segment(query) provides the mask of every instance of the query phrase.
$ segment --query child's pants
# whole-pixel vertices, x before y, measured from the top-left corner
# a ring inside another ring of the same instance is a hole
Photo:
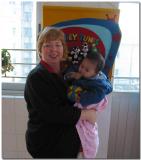
[[[98,128],[97,123],[94,124],[96,125],[91,124],[87,121],[79,121],[76,126],[81,142],[83,150],[83,154],[80,156],[83,156],[83,158],[95,158],[96,156],[97,150],[98,152],[99,143]]]
[[[79,120],[77,124],[76,125],[77,131],[79,135],[81,141],[83,152],[83,154],[81,156],[83,155],[83,158],[95,158],[96,156],[96,154],[98,150],[99,144],[98,127],[97,123],[95,123],[95,125],[85,120]],[[97,111],[101,111],[104,110],[107,105],[108,102],[106,97],[98,103],[96,104],[92,104],[86,107],[88,108],[86,109],[97,108]],[[80,103],[76,103],[74,106],[79,108],[83,108],[81,104]]]

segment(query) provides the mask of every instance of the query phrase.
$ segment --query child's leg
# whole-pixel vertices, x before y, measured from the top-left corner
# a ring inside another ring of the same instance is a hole
[[[82,158],[95,158],[98,150],[99,145],[99,141],[98,128],[97,123],[94,124],[96,125],[92,125],[86,122],[84,126],[85,126],[85,133],[84,131],[82,135],[81,133],[81,141],[83,150],[82,150],[81,154],[80,154]],[[82,138],[83,135],[83,140]]]
[[[98,131],[98,127],[97,123],[95,123],[94,132],[94,137],[93,142],[94,140],[93,147],[93,156],[95,159],[99,146],[99,138]]]

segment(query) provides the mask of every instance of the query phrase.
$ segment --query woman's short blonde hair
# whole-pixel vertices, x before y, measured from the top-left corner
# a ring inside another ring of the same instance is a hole
[[[41,50],[43,43],[45,43],[55,40],[60,40],[62,43],[64,51],[63,54],[64,52],[63,58],[66,58],[68,53],[68,51],[65,40],[65,36],[63,32],[61,30],[54,28],[49,29],[46,27],[47,28],[43,28],[45,29],[39,34],[37,42],[37,51],[41,59]]]

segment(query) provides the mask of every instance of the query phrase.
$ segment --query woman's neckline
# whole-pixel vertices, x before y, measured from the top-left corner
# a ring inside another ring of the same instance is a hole
[[[55,66],[53,67],[47,63],[43,60],[41,59],[40,63],[51,73],[55,73],[59,75],[60,75],[60,66]],[[59,65],[59,64],[58,63],[58,65]],[[55,70],[55,68],[56,68],[56,69]]]

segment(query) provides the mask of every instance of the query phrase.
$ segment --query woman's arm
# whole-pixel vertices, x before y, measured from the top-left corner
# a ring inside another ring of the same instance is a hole
[[[54,89],[54,85],[52,85],[52,83],[51,79],[46,78],[44,81],[44,75],[36,74],[37,75],[32,75],[32,76],[28,78],[25,88],[25,98],[27,102],[27,106],[30,114],[34,120],[34,121],[43,120],[47,123],[50,124],[66,124],[75,125],[79,119],[83,120],[87,120],[91,122],[91,123],[95,122],[95,111],[93,110],[89,111],[85,110],[82,110],[76,107],[70,106],[67,100],[67,97],[56,97],[56,90]],[[63,91],[64,95],[66,95],[64,89]],[[62,89],[59,85],[61,91],[62,93]]]
[[[63,84],[63,83],[59,82],[59,77],[57,80],[56,78],[57,76],[44,73],[35,73],[37,74],[32,74],[28,79],[25,88],[25,98],[27,102],[28,109],[30,113],[35,119],[35,121],[39,119],[49,124],[58,124],[75,125],[80,117],[81,111],[81,110],[75,107],[71,106],[68,102],[65,90]]]

